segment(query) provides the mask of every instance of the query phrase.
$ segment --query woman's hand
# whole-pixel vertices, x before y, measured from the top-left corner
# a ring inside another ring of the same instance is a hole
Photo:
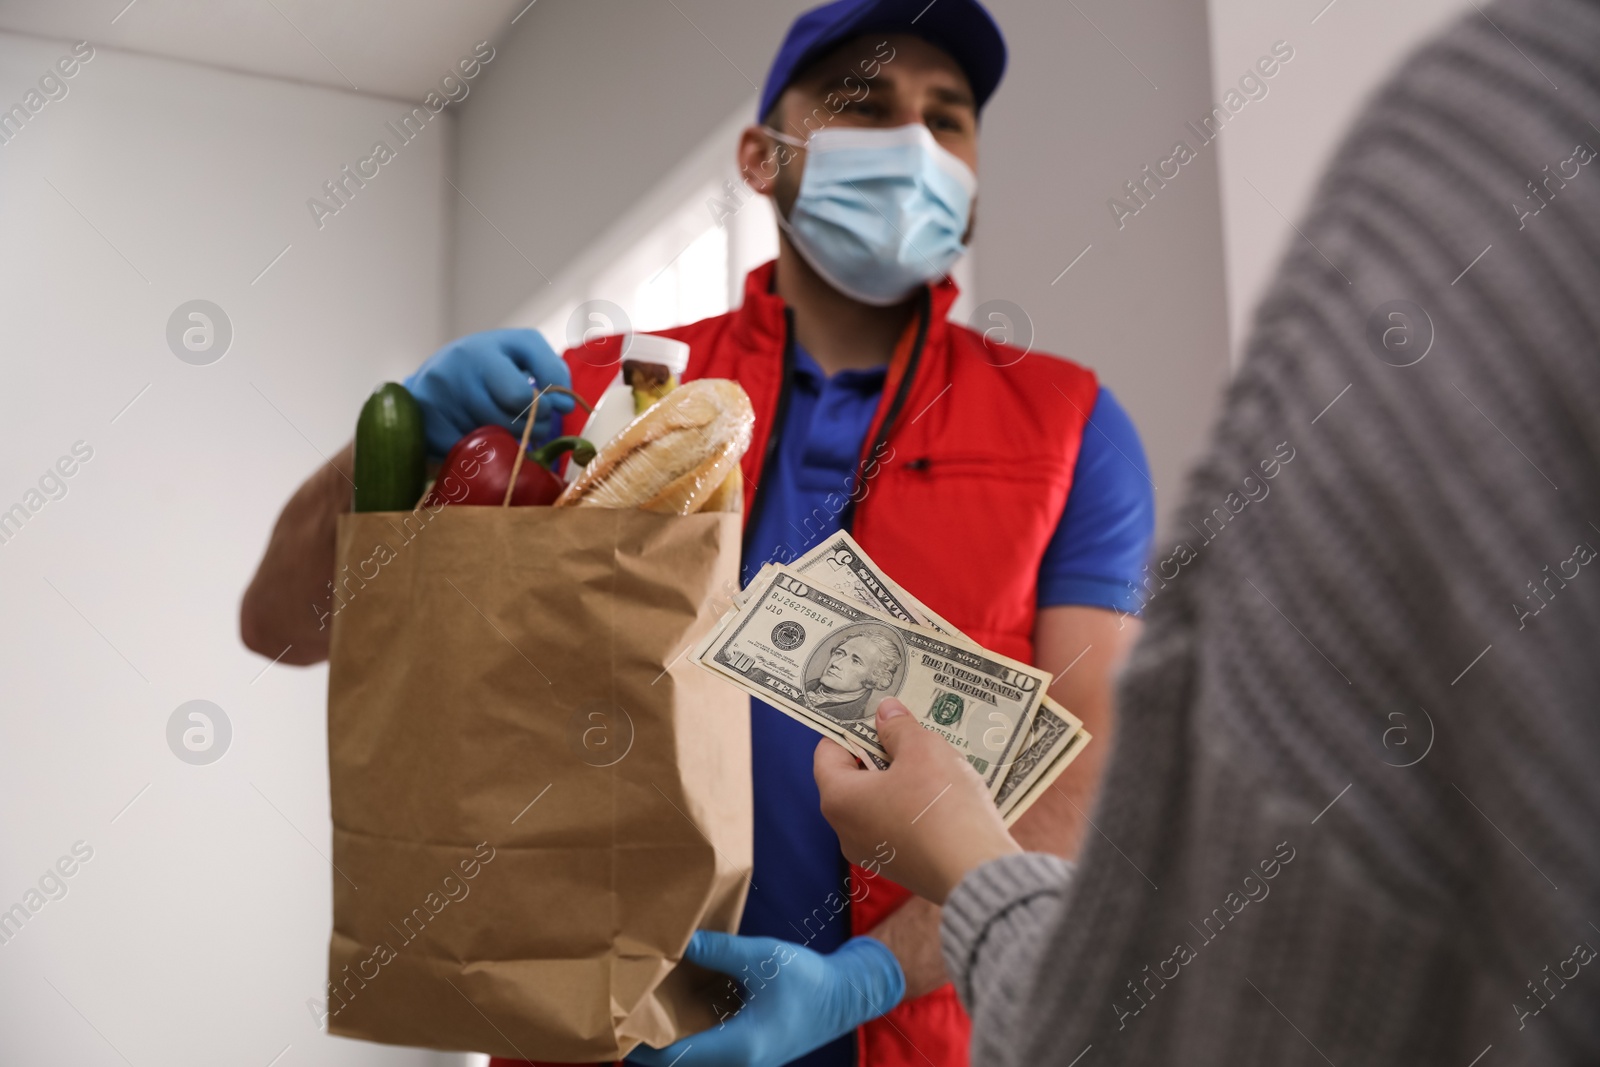
[[[879,739],[892,763],[887,771],[861,767],[847,750],[831,740],[820,741],[814,756],[814,775],[820,790],[822,812],[838,834],[845,857],[859,863],[875,856],[884,842],[891,846],[893,859],[881,864],[888,877],[928,900],[940,905],[968,871],[993,858],[1021,850],[1009,834],[983,780],[958,750],[932,731],[924,729],[897,699],[882,700],[875,719]]]

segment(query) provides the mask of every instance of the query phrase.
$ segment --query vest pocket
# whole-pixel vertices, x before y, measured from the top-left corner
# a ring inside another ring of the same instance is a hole
[[[1030,656],[1039,566],[1064,510],[1071,473],[1061,459],[1009,458],[991,452],[923,453],[904,449],[886,463],[860,503],[862,544],[883,564],[888,573],[974,639],[997,652],[1025,660]]]
[[[1047,488],[1065,476],[1065,465],[1061,460],[1008,457],[991,453],[945,454],[932,453],[900,455],[884,465],[886,469],[901,471],[910,478],[923,477],[931,480],[985,478],[1007,482],[1033,483]]]

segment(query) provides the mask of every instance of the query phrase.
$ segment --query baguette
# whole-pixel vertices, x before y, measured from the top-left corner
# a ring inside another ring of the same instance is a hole
[[[679,386],[638,416],[614,438],[601,447],[580,476],[557,499],[555,507],[637,508],[658,513],[684,515],[697,511],[713,497],[739,463],[750,442],[755,417],[748,396],[738,383],[723,379],[699,379]]]
[[[729,472],[727,476],[708,499],[698,510],[704,512],[742,513],[743,507],[743,481],[741,468],[736,465]]]

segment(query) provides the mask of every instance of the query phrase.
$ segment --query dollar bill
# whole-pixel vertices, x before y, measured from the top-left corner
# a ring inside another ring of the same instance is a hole
[[[976,648],[982,648],[882,572],[848,532],[834,533],[787,566],[815,583],[842,594],[882,614],[919,625],[959,639]],[[1003,775],[994,800],[1009,822],[1020,816],[1079,754],[1091,739],[1078,718],[1047,695],[1042,701],[1025,743]],[[769,562],[733,601],[741,606],[753,591],[764,586],[779,565]],[[871,765],[886,767],[884,760],[869,755],[863,760]],[[712,633],[701,645],[707,644],[716,637]],[[860,749],[847,745],[861,757]]]
[[[831,737],[844,736],[879,760],[888,758],[872,727],[877,704],[888,695],[898,697],[926,728],[936,731],[963,752],[995,794],[1024,743],[1050,680],[1047,673],[975,646],[966,640],[884,613],[780,565],[765,570],[743,603],[694,654],[697,663],[732,680],[785,713]]]
[[[1063,718],[1050,706],[1042,705],[1016,758],[1008,769],[1000,788],[995,795],[995,802],[1003,813],[1008,811],[1013,800],[1020,799],[1021,794],[1048,770],[1055,756],[1068,748],[1081,728],[1081,723]]]
[[[840,591],[884,614],[909,621],[972,643],[966,636],[882,572],[847,532],[840,531],[825,539],[789,566],[793,571],[822,586]]]
[[[849,533],[841,531],[829,536],[789,567],[817,584],[839,591],[884,614],[909,621],[960,639],[976,648],[980,647],[880,570]],[[1051,782],[1082,749],[1088,738],[1079,719],[1047,695],[1043,700],[1025,742],[1004,775],[994,800],[1003,813],[1009,811],[1042,776],[1050,775]]]
[[[1012,793],[1007,806],[1000,807],[1005,826],[1010,827],[1041,797],[1045,794],[1064,770],[1079,754],[1092,738],[1088,732],[1080,728],[1076,731],[1068,745],[1056,753],[1031,785]]]

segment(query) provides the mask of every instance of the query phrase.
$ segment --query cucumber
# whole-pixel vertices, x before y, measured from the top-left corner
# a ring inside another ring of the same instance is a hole
[[[423,492],[426,476],[426,452],[422,413],[416,400],[402,385],[390,382],[379,386],[363,405],[357,424],[354,445],[354,478],[353,511],[361,512],[410,510],[417,504]]]

